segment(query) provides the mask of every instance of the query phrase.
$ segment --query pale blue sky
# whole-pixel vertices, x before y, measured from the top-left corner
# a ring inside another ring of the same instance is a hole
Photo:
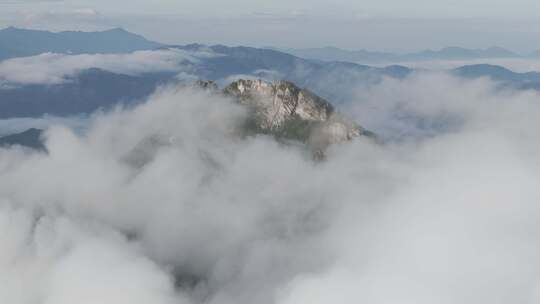
[[[505,17],[516,18],[540,16],[540,1],[534,0],[394,0],[249,0],[116,0],[112,1],[102,0],[72,0],[68,1],[56,0],[49,1],[35,0],[0,0],[1,3],[28,10],[63,8],[92,8],[103,12],[116,13],[143,14],[192,14],[203,17],[229,15],[242,15],[260,12],[279,14],[285,14],[294,13],[294,11],[321,16],[337,13],[352,14],[370,14],[389,17],[434,17],[438,18],[447,17]]]
[[[379,50],[401,50],[405,51],[448,46],[485,47],[496,45],[523,52],[540,49],[540,1],[536,0],[406,0],[334,0],[330,1],[314,0],[226,0],[73,0],[69,1],[11,0],[0,0],[0,26],[14,25],[24,27],[58,30],[70,29],[91,30],[120,26],[166,43],[182,43],[197,42],[289,47],[315,47],[331,45],[346,48],[363,48]]]

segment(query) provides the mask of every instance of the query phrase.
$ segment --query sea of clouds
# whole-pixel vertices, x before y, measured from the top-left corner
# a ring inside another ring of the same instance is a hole
[[[383,143],[364,138],[329,148],[324,161],[315,161],[303,146],[280,143],[268,136],[241,137],[237,131],[247,112],[228,98],[186,88],[164,87],[138,107],[91,115],[82,131],[62,121],[50,123],[45,135],[47,154],[18,147],[0,149],[0,300],[14,304],[90,304],[187,303],[233,304],[367,303],[464,304],[533,303],[540,301],[540,124],[540,96],[537,92],[501,90],[487,79],[472,81],[437,73],[423,73],[402,80],[388,79],[357,92],[357,101],[343,106],[346,114],[387,140]]]

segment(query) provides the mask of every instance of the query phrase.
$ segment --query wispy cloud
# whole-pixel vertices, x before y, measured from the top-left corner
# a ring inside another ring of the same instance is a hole
[[[199,58],[206,58],[217,55],[206,51],[196,52],[190,52],[179,50],[163,50],[159,51],[140,51],[128,54],[94,54],[72,55],[48,53],[36,56],[11,59],[0,62],[0,82],[6,85],[13,84],[59,84],[69,80],[73,76],[86,69],[95,68],[122,74],[133,75],[149,72],[189,72],[190,65],[198,62]]]
[[[426,74],[401,81],[389,80],[362,94],[366,103],[356,105],[349,114],[378,126],[374,131],[392,130],[413,139],[382,145],[363,139],[330,148],[326,161],[315,163],[300,146],[285,145],[265,136],[239,138],[234,133],[247,111],[225,97],[175,88],[162,89],[141,106],[92,117],[88,130],[80,135],[61,125],[47,130],[47,154],[16,149],[0,149],[0,227],[6,237],[0,239],[0,295],[14,304],[41,301],[48,303],[71,303],[83,297],[102,303],[298,303],[375,302],[454,303],[475,304],[482,303],[535,302],[538,298],[539,212],[537,206],[540,156],[539,95],[533,92],[499,91],[490,81],[466,82],[443,75]],[[424,121],[434,121],[443,115],[460,117],[459,124],[417,141],[417,128],[395,129],[392,123],[396,107]]]

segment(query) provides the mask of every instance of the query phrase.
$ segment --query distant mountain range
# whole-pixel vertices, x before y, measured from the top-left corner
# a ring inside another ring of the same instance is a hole
[[[336,62],[323,63],[299,58],[289,54],[271,50],[246,47],[209,46],[194,44],[183,46],[163,46],[158,49],[182,50],[188,53],[212,52],[220,55],[199,58],[193,63],[186,62],[184,68],[193,76],[187,80],[204,79],[215,81],[224,86],[238,78],[259,78],[269,80],[284,80],[293,82],[302,87],[308,88],[322,97],[337,103],[347,100],[354,94],[354,89],[358,83],[376,83],[384,77],[401,78],[405,77],[413,71],[405,67],[393,66],[382,68],[371,67],[354,63]],[[90,113],[98,109],[107,109],[119,103],[130,105],[143,100],[160,85],[180,82],[176,72],[144,73],[136,75],[125,75],[95,68],[81,71],[60,84],[19,84],[0,89],[0,119],[19,117],[39,117],[45,114],[63,116]]]
[[[17,57],[32,56],[47,52],[73,54],[122,53],[159,48],[164,45],[157,42],[151,41],[141,36],[119,28],[98,32],[87,32],[75,31],[53,32],[10,27],[0,30],[0,60]],[[338,61],[367,63],[398,62],[433,60],[466,60],[496,58],[524,58],[535,57],[540,58],[540,50],[527,55],[521,55],[500,47],[492,47],[484,49],[470,49],[458,47],[449,47],[438,50],[426,50],[412,53],[402,54],[364,50],[346,50],[333,47],[297,49],[281,49],[269,47],[269,49],[286,53],[305,59],[325,61]]]
[[[182,68],[189,78],[178,77],[178,72],[157,72],[128,75],[95,68],[83,69],[59,84],[21,84],[0,86],[0,119],[19,117],[39,117],[45,114],[60,116],[65,116],[89,113],[99,109],[108,109],[120,103],[131,105],[144,100],[160,85],[198,79],[212,80],[223,87],[238,79],[262,79],[270,81],[284,80],[292,82],[302,88],[306,88],[325,99],[332,101],[337,107],[343,102],[355,100],[358,91],[378,83],[385,78],[403,79],[409,75],[420,71],[397,65],[382,67],[376,67],[343,61],[329,61],[306,59],[276,50],[247,47],[230,47],[221,45],[209,46],[197,44],[174,46],[164,46],[120,29],[94,33],[72,32],[52,33],[48,32],[8,28],[0,32],[0,51],[12,50],[9,56],[33,55],[43,51],[51,51],[69,53],[84,53],[107,52],[119,53],[132,51],[137,49],[180,50],[197,58],[197,60],[184,62]],[[488,77],[514,88],[523,89],[540,89],[540,74],[535,72],[527,73],[516,73],[502,67],[487,65],[471,65],[448,71],[459,77],[469,78]],[[511,56],[507,51],[495,48],[474,52],[483,56]],[[448,48],[443,53],[464,56],[471,56],[469,51],[457,48]],[[430,52],[423,52],[423,58],[440,56]],[[201,53],[215,55],[197,57]],[[352,58],[342,58],[352,62]]]
[[[451,70],[451,74],[459,77],[472,79],[485,77],[495,81],[504,86],[511,87],[520,90],[532,89],[536,90],[540,90],[540,72],[534,72],[518,73],[497,65],[481,64],[471,65],[464,66]]]
[[[224,85],[235,78],[244,78],[248,76],[252,78],[259,78],[269,80],[284,80],[293,82],[302,87],[306,87],[322,97],[337,103],[347,100],[355,93],[351,90],[360,83],[367,84],[378,83],[383,77],[404,78],[414,70],[401,66],[375,67],[348,62],[323,62],[305,59],[275,50],[247,47],[229,47],[221,45],[209,46],[196,44],[181,46],[168,46],[163,48],[184,50],[189,52],[210,51],[221,55],[201,60],[197,65],[192,67],[191,72],[195,74],[197,78],[213,80]]]
[[[31,128],[23,132],[0,137],[0,147],[4,147],[17,145],[38,150],[45,150],[45,147],[42,138],[43,131],[40,129]]]
[[[99,32],[91,32],[69,31],[55,33],[46,31],[22,29],[11,27],[0,30],[0,60],[18,57],[32,56],[47,52],[73,54],[81,54],[86,53],[90,54],[103,53],[125,53],[140,50],[147,50],[156,48],[162,45],[158,43],[150,41],[139,35],[134,34],[120,28]]]
[[[160,85],[171,81],[174,77],[175,73],[146,73],[135,76],[117,74],[98,69],[89,69],[83,71],[65,83],[56,85],[24,85],[7,89],[0,89],[0,119],[19,117],[40,117],[46,114],[57,116],[67,116],[94,112],[99,109],[108,109],[120,103],[131,104],[137,103],[151,94]]]
[[[345,50],[333,47],[327,47],[323,48],[297,49],[278,49],[284,52],[303,58],[308,59],[326,61],[343,61],[369,63],[392,62],[422,61],[433,60],[469,60],[499,58],[519,58],[540,57],[540,50],[527,55],[521,55],[499,47],[492,47],[484,49],[469,49],[458,47],[449,47],[438,50],[427,50],[419,52],[403,54],[399,54],[386,52],[376,52],[364,50]]]

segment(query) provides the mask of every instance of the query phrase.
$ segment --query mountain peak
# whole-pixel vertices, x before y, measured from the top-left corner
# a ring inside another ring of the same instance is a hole
[[[244,79],[233,82],[225,88],[225,92],[238,98],[242,103],[257,107],[259,114],[263,119],[261,123],[263,128],[271,129],[280,128],[291,116],[298,116],[300,119],[308,121],[326,121],[333,111],[333,107],[326,101],[312,93],[306,90],[301,89],[291,82],[285,81],[268,82],[261,80],[242,80]]]
[[[232,83],[223,90],[225,94],[235,97],[239,102],[252,110],[254,114],[252,124],[256,129],[263,132],[277,135],[281,137],[307,142],[320,153],[330,144],[348,141],[356,137],[371,134],[364,129],[335,111],[334,107],[326,100],[305,89],[300,88],[290,81],[281,81],[269,82],[262,80],[247,80],[241,79]]]
[[[69,31],[59,32],[52,32],[39,30],[23,29],[13,27],[9,27],[0,31],[2,42],[0,46],[0,60],[18,57],[32,56],[47,52],[60,53],[80,54],[111,53],[126,53],[141,50],[151,50],[160,46],[162,44],[148,40],[141,36],[130,32],[120,27],[98,32]]]

